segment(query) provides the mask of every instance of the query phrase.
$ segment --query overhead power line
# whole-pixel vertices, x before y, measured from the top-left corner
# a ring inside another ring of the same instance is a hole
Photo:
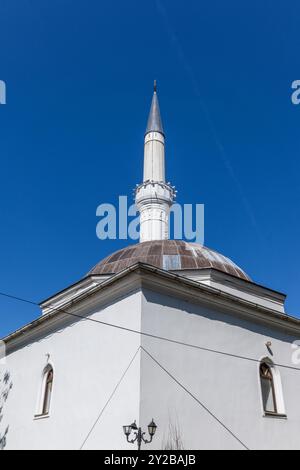
[[[189,390],[178,380],[156,359],[143,347],[139,346],[119,380],[107,401],[101,410],[95,422],[88,433],[81,446],[79,450],[82,450],[99,422],[104,412],[110,403],[119,387],[122,382],[127,374],[139,351],[141,350],[145,352],[155,364],[159,366],[164,373],[165,373],[199,405],[224,429],[246,450],[250,450],[222,421]]]
[[[110,323],[73,313],[68,311],[61,308],[53,307],[46,307],[50,310],[57,313],[63,313],[72,317],[85,321],[89,321],[98,324],[121,330],[151,338],[199,350],[220,355],[238,359],[255,363],[259,364],[261,361],[257,359],[249,357],[205,347],[180,341],[178,340],[157,335]],[[0,296],[6,297],[17,301],[40,307],[40,305],[36,302],[3,292],[0,292]],[[278,363],[274,363],[274,367],[275,366],[291,370],[300,371],[300,368],[283,364]]]
[[[82,444],[80,448],[80,450],[82,450],[95,428],[102,416],[105,410],[111,401],[120,385],[125,377],[136,357],[141,348],[141,346],[139,346],[136,352],[125,370],[122,375],[108,399],[101,411],[92,427],[88,433]]]
[[[222,427],[246,450],[250,450],[228,427],[212,412],[191,392],[178,380],[157,360],[143,347],[140,348],[161,368],[169,377],[193,399],[215,420],[219,423],[221,427]]]

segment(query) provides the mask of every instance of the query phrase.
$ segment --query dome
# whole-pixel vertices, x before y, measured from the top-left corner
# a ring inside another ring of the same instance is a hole
[[[129,246],[114,253],[98,263],[88,274],[91,275],[115,274],[139,262],[145,263],[169,271],[213,268],[244,280],[251,281],[247,274],[228,258],[218,253],[199,244],[176,240],[160,240],[158,241],[151,241]]]

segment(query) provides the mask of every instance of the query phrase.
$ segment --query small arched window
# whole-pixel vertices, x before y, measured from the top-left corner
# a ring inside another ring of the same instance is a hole
[[[262,394],[263,406],[265,413],[273,414],[277,414],[278,410],[276,392],[273,373],[270,365],[263,361],[260,366],[260,377]]]
[[[49,367],[47,367],[44,373],[43,388],[41,408],[41,415],[48,415],[50,411],[51,397],[52,396],[53,384],[54,374],[53,369],[50,365]]]

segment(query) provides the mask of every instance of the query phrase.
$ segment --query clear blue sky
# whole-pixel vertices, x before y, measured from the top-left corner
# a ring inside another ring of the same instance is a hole
[[[134,0],[105,2],[97,0],[0,0],[0,79],[7,82],[7,106],[0,106],[1,183],[0,188],[0,291],[39,301],[78,280],[101,258],[125,245],[127,241],[99,241],[96,237],[96,207],[103,202],[117,202],[118,195],[130,195],[142,176],[143,136],[151,98],[153,78],[158,79],[160,103],[167,137],[167,177],[178,189],[178,201],[184,203],[204,203],[206,208],[205,240],[207,245],[230,257],[248,272],[255,281],[288,294],[287,311],[296,316],[300,313],[299,279],[300,259],[298,242],[300,238],[299,205],[300,106],[292,106],[290,98],[292,81],[300,78],[299,33],[300,1],[243,0],[194,0],[186,2],[175,0]],[[0,298],[0,337],[36,317],[40,311],[29,306]]]

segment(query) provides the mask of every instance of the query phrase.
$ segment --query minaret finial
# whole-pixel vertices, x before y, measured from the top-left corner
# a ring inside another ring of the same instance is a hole
[[[154,80],[154,93],[158,92],[157,91],[157,80]]]

